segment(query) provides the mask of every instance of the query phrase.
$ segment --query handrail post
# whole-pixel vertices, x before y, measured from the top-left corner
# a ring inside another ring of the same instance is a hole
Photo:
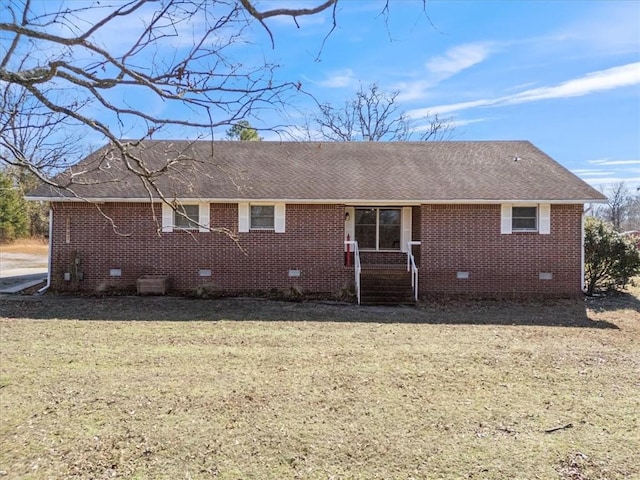
[[[417,241],[407,241],[407,271],[411,271],[411,285],[413,289],[414,293],[414,298],[417,303],[419,295],[418,282],[418,269],[415,263],[415,258],[412,252],[412,247],[415,245],[421,245],[421,242]]]
[[[358,242],[356,241],[348,240],[344,242],[348,249],[349,246],[353,246],[354,262],[354,271],[357,302],[359,306],[361,302],[361,290],[360,286],[361,274],[361,266],[359,253]]]

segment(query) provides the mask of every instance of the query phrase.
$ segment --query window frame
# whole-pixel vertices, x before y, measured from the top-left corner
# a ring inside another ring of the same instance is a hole
[[[354,207],[354,226],[353,224],[354,239],[358,242],[358,246],[361,251],[380,252],[402,252],[403,250],[402,244],[403,236],[403,207],[387,207],[383,206],[381,207]],[[398,248],[380,248],[380,214],[381,210],[393,210],[398,212],[398,217],[399,221],[397,225],[399,230],[398,243],[399,243]],[[375,210],[375,247],[373,248],[361,246],[356,233],[358,224],[356,220],[358,210]]]
[[[552,203],[504,203],[500,205],[500,234],[517,234],[536,233],[542,235],[548,235],[552,233]],[[519,207],[536,207],[536,229],[513,229],[513,208]]]
[[[275,230],[276,214],[276,208],[274,204],[251,203],[249,206],[249,230],[260,230],[273,231]],[[254,214],[253,212],[254,208],[266,208],[271,208],[271,215],[255,215],[255,219],[262,218],[271,218],[271,226],[264,226],[254,225]]]
[[[536,203],[531,205],[513,205],[511,208],[511,232],[539,232],[540,216],[540,208]],[[515,213],[516,209],[531,209],[532,207],[535,211],[535,215],[533,217],[529,216],[516,216]],[[534,219],[534,227],[515,227],[516,220],[526,220]]]
[[[260,201],[252,202],[245,201],[241,202],[238,202],[238,233],[247,233],[251,231],[273,232],[280,234],[285,233],[286,229],[286,205],[284,202],[264,201]],[[274,206],[274,225],[272,228],[258,227],[251,227],[251,206]]]
[[[210,204],[208,203],[193,201],[186,201],[182,202],[177,200],[171,204],[163,202],[161,207],[162,211],[162,233],[170,233],[175,231],[196,232],[210,232]],[[177,211],[183,206],[198,206],[198,220],[191,219],[195,224],[189,227],[176,225],[176,217],[181,217]]]
[[[172,210],[173,214],[173,225],[174,229],[185,230],[191,231],[200,229],[200,205],[196,203],[187,203],[178,205]],[[195,217],[192,216],[193,212],[190,215],[186,210],[187,207],[196,208]]]

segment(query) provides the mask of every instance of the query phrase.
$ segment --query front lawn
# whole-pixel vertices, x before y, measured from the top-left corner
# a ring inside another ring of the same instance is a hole
[[[362,308],[341,305],[280,303],[257,300],[198,300],[163,298],[78,298],[54,296],[0,299],[0,479],[82,478],[187,479],[411,479],[619,479],[640,477],[640,289],[633,292],[613,299],[591,300],[588,310],[582,300],[547,303],[480,302],[411,308]]]

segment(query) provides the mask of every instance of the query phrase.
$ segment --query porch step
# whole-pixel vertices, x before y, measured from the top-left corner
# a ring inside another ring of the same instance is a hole
[[[385,268],[369,269],[362,269],[361,276],[361,305],[394,305],[415,304],[415,300],[411,283],[411,274],[404,269],[395,268],[383,269]]]

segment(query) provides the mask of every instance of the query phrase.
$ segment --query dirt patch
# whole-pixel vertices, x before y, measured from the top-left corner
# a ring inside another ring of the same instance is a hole
[[[0,256],[5,253],[12,253],[31,254],[40,256],[48,254],[48,241],[45,239],[21,239],[14,242],[8,243],[0,243]]]

